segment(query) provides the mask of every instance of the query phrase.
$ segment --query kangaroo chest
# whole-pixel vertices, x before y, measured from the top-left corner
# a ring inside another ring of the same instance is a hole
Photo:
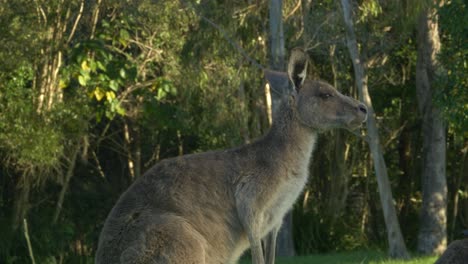
[[[284,168],[278,176],[278,181],[279,183],[273,192],[274,194],[265,209],[264,214],[266,232],[269,232],[272,228],[281,224],[285,215],[291,208],[306,185],[309,174],[309,165],[316,139],[315,135],[309,138],[310,142],[304,142],[305,144],[301,146],[302,148],[296,152],[294,156],[288,158],[290,162],[285,163]]]
[[[269,205],[265,211],[265,215],[266,225],[267,229],[270,229],[280,224],[285,215],[291,208],[304,188],[305,184],[306,184],[308,175],[307,170],[303,170],[299,172],[289,172],[295,175],[289,175],[288,179],[278,186],[277,190],[275,190],[275,195],[273,195]],[[265,230],[268,232],[270,230]]]

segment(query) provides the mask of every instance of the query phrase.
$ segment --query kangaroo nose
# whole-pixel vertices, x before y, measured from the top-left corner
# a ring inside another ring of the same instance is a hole
[[[359,111],[364,112],[362,113],[367,114],[367,108],[364,104],[360,103],[358,107]]]

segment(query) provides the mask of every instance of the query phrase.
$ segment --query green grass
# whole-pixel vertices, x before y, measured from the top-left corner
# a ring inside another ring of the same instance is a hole
[[[388,258],[385,253],[376,251],[357,251],[355,252],[337,253],[325,254],[321,254],[306,256],[300,256],[292,258],[280,258],[275,262],[278,264],[348,264],[431,264],[435,262],[437,257],[415,257],[405,261],[403,260],[393,260]],[[242,260],[239,264],[251,264],[250,260]]]

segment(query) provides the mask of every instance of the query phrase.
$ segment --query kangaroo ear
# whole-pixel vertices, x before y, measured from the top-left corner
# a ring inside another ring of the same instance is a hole
[[[305,79],[306,79],[307,69],[309,58],[306,52],[299,48],[294,48],[291,53],[288,65],[288,76],[293,84],[295,91],[299,91]]]

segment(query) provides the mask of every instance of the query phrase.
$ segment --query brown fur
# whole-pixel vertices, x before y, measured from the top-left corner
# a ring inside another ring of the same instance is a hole
[[[289,77],[297,89],[283,100],[271,129],[266,135],[251,144],[232,149],[183,156],[162,161],[136,180],[120,198],[108,216],[100,237],[96,260],[97,264],[126,263],[235,263],[244,251],[250,246],[254,264],[264,264],[261,242],[269,234],[267,256],[268,263],[273,263],[276,234],[281,224],[283,217],[292,206],[306,184],[310,158],[318,132],[336,127],[355,128],[365,121],[366,115],[365,107],[357,101],[342,95],[329,85],[320,81],[304,81],[307,63],[307,57],[305,53],[297,49],[292,52],[289,68]]]

